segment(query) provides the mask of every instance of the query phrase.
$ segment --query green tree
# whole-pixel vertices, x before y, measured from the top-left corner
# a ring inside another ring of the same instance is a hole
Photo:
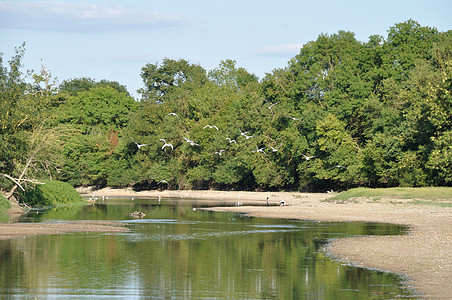
[[[120,84],[115,81],[108,81],[104,79],[100,81],[96,82],[96,81],[90,78],[83,77],[81,78],[77,78],[63,81],[59,86],[59,92],[68,94],[73,96],[77,96],[81,92],[89,91],[92,87],[109,87],[115,90],[120,93],[126,93],[128,97],[130,95],[125,86]]]
[[[142,68],[141,75],[143,79],[145,87],[139,90],[142,95],[143,100],[159,101],[163,101],[163,97],[177,87],[193,84],[197,85],[202,84],[206,81],[206,76],[205,71],[201,66],[192,64],[187,61],[182,59],[176,60],[165,58],[160,66],[158,63],[152,64],[148,64]]]
[[[26,83],[25,79],[21,70],[22,66],[22,61],[25,51],[24,44],[21,48],[16,49],[16,56],[11,59],[9,72],[5,67],[1,67],[1,110],[2,115],[0,137],[2,141],[0,155],[0,169],[3,179],[7,177],[9,184],[2,180],[3,189],[10,188],[7,197],[14,201],[13,195],[18,187],[24,191],[28,183],[58,173],[61,160],[58,152],[61,137],[65,135],[64,131],[49,126],[51,117],[49,107],[52,107],[53,95],[56,87],[51,75],[43,64],[40,73],[30,72],[33,79],[33,84]]]
[[[95,85],[88,89],[77,92],[76,95],[64,95],[64,103],[59,106],[57,111],[58,121],[60,125],[77,132],[65,140],[63,151],[66,158],[61,179],[67,180],[74,185],[95,185],[102,186],[107,184],[108,170],[115,172],[110,167],[113,157],[121,159],[114,155],[120,142],[122,131],[128,124],[130,113],[136,110],[138,105],[128,93],[120,91],[108,85]],[[127,163],[114,163],[118,165],[127,165]]]

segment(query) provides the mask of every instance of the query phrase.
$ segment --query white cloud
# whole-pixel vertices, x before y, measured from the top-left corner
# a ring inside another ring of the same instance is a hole
[[[294,43],[292,44],[282,44],[258,49],[253,52],[254,55],[262,56],[277,57],[285,57],[298,54],[300,50],[303,46],[303,44],[300,44]]]
[[[185,24],[189,21],[182,16],[176,15],[171,15],[148,11],[144,9],[124,7],[119,5],[101,5],[91,4],[87,2],[76,3],[56,1],[42,1],[22,2],[2,1],[0,4],[0,28],[26,29],[50,31],[108,31],[145,29],[151,29],[171,27]]]

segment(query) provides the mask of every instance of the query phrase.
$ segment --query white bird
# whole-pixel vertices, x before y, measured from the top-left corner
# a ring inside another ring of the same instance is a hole
[[[275,148],[271,146],[269,147],[271,148],[273,152],[277,152],[282,145],[281,143],[277,148]]]
[[[243,132],[239,129],[240,132],[242,136],[243,136],[247,139],[248,139],[254,136],[249,136],[245,135],[249,132]]]
[[[274,104],[270,104],[268,107],[268,109],[273,109],[271,108],[279,103],[272,103]]]
[[[228,137],[229,138],[226,138],[227,141],[228,139],[229,143],[236,143],[236,141]]]
[[[300,119],[290,116],[288,117],[291,118],[293,120],[300,120]]]
[[[251,151],[255,153],[259,152],[264,153],[262,154],[267,155],[264,151],[264,149],[267,147],[263,147],[261,148],[256,149],[258,150],[253,150]]]
[[[175,117],[179,118],[177,114],[173,112],[169,113],[168,112],[167,116],[177,116]]]
[[[280,206],[286,206],[286,202],[283,200],[280,201]]]
[[[167,181],[165,180],[161,180],[156,184],[167,183]]]
[[[214,128],[218,131],[219,130],[217,126],[213,125],[214,126],[207,124],[209,125],[205,125],[203,129],[208,128],[206,127],[213,128]]]
[[[138,149],[142,149],[141,148],[148,145],[149,144],[139,144],[131,138],[132,141],[137,145]]]
[[[163,139],[161,139],[159,140],[164,142],[164,144],[161,149],[163,150],[165,147],[171,147],[172,151],[173,149],[173,145],[169,143],[168,143]]]
[[[309,160],[316,157],[317,156],[307,156],[303,154],[301,155],[307,160]]]
[[[336,165],[334,166],[330,169],[337,168],[346,168],[344,166],[340,165]]]
[[[192,146],[198,146],[200,145],[195,142],[185,137],[183,137],[186,141],[188,143]]]
[[[221,156],[222,154],[222,153],[226,150],[222,149],[214,153]]]

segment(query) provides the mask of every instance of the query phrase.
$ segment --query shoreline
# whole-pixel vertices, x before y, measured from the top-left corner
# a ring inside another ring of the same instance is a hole
[[[82,189],[77,192],[87,197],[92,195],[99,196],[153,197],[210,200],[236,203],[236,206],[226,207],[210,207],[204,209],[212,211],[223,211],[243,213],[253,217],[312,220],[322,222],[372,222],[405,225],[410,228],[406,235],[396,236],[371,236],[334,239],[326,248],[326,252],[334,258],[352,265],[400,274],[407,278],[406,285],[419,293],[422,299],[450,299],[452,295],[452,207],[444,207],[422,204],[413,204],[412,200],[383,198],[376,201],[365,199],[355,199],[351,201],[324,201],[335,194],[320,193],[272,192],[212,191],[208,190],[196,191],[135,191],[128,189],[107,189],[98,190]],[[280,200],[284,200],[288,206],[279,206]],[[267,196],[272,206],[266,206]],[[255,206],[246,206],[247,202]]]

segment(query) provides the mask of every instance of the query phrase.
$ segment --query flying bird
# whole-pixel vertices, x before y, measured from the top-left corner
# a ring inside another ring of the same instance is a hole
[[[168,112],[167,116],[177,116],[175,117],[179,118],[177,114],[173,112],[169,113]]]
[[[239,129],[240,132],[242,136],[244,136],[249,132],[243,132]]]
[[[131,138],[132,141],[137,145],[138,149],[142,149],[141,148],[148,145],[149,144],[140,144],[135,141]]]
[[[200,145],[195,142],[185,137],[183,137],[186,141],[188,143],[192,146],[198,146]]]
[[[279,146],[275,148],[271,146],[269,147],[271,148],[273,152],[277,152],[282,145],[281,143]]]
[[[259,152],[264,153],[262,154],[267,155],[264,151],[264,149],[267,147],[263,147],[261,148],[256,149],[258,150],[253,150],[251,151],[255,153]]]
[[[298,120],[299,122],[300,119],[290,116],[288,117],[293,120]]]
[[[303,154],[301,155],[307,160],[309,160],[316,157],[317,156],[307,156]]]
[[[221,156],[222,154],[222,153],[226,150],[222,149],[214,153]]]
[[[209,125],[205,125],[203,129],[208,128],[206,127],[213,128],[214,128],[218,131],[219,130],[217,126],[213,125],[214,126],[207,124]]]
[[[245,135],[249,132],[243,132],[239,129],[242,136],[243,136],[247,139],[254,137],[252,136]]]
[[[163,150],[165,147],[171,147],[172,151],[173,149],[173,145],[169,143],[168,143],[163,139],[161,139],[159,140],[164,142],[164,144],[161,149]]]
[[[337,168],[346,168],[344,166],[340,165],[336,165],[334,166],[330,169]]]
[[[229,141],[229,143],[236,143],[236,140],[234,140],[228,137],[228,138],[225,139]]]
[[[269,105],[268,108],[269,109],[273,109],[271,108],[279,103],[273,103]]]
[[[166,183],[168,182],[165,180],[161,180],[156,184],[160,184],[163,183],[161,184]]]

